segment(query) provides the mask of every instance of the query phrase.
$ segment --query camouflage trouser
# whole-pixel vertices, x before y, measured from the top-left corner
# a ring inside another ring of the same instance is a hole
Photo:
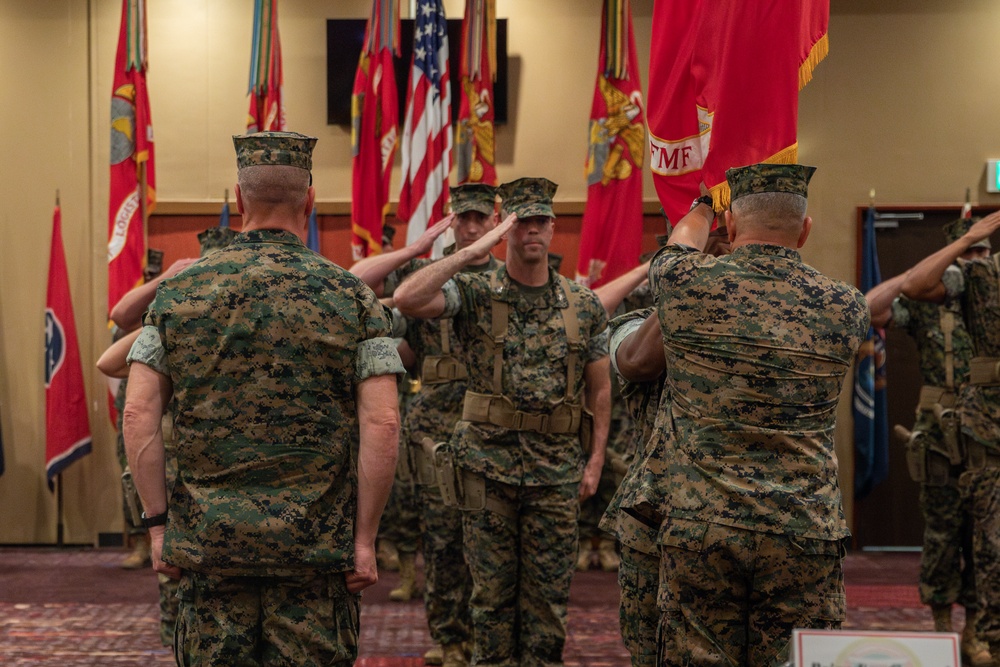
[[[473,665],[562,665],[562,653],[566,635],[567,607],[577,548],[578,483],[555,486],[519,487],[486,480],[487,495],[506,500],[519,514],[514,520],[487,510],[466,513],[463,526],[466,542],[465,554],[473,578],[473,589],[470,602],[474,632]]]
[[[661,666],[770,667],[787,662],[793,628],[839,629],[846,612],[841,543],[761,533],[709,523],[700,540],[693,531],[685,540],[667,537],[661,551],[659,605],[662,614],[657,638]]]
[[[976,585],[981,612],[977,634],[989,644],[991,653],[995,656],[1000,655],[1000,468],[993,467],[975,471],[965,471],[961,481],[971,492],[971,505],[974,522],[974,556]]]
[[[472,587],[472,580],[463,553],[462,511],[452,507],[446,507],[443,503],[439,489],[435,486],[422,486],[418,489],[420,500],[425,582],[425,605],[431,637],[435,643],[445,645],[466,642],[470,637],[470,623],[469,600]]]
[[[221,577],[185,572],[177,592],[180,600],[173,652],[180,667],[227,665],[309,666],[330,665],[352,665],[357,658],[360,596],[347,592],[343,573],[327,573],[296,577]]]
[[[172,646],[174,642],[174,633],[176,624],[179,602],[177,596],[179,581],[162,574],[157,574],[158,582],[160,617],[159,633],[162,645],[167,646]]]
[[[950,605],[957,602],[967,609],[978,609],[972,554],[972,534],[973,528],[969,502],[955,481],[943,486],[921,485],[920,501],[925,521],[919,587],[921,602],[932,606]]]
[[[392,542],[400,553],[416,553],[419,547],[420,535],[418,499],[408,472],[402,474],[404,467],[401,463],[397,468],[397,472],[389,498],[379,526],[379,538]],[[406,461],[405,441],[400,439],[399,461]]]
[[[656,664],[656,631],[659,620],[659,611],[657,605],[657,596],[660,554],[648,554],[630,547],[623,543],[621,547],[621,563],[618,573],[618,579],[621,590],[620,615],[620,626],[624,645],[630,654],[632,667],[651,667]]]

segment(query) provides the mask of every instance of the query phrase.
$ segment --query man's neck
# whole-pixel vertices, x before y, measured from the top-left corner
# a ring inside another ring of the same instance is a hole
[[[518,261],[516,257],[507,256],[506,269],[509,276],[520,284],[533,287],[543,286],[549,281],[549,268],[547,262],[540,262],[529,264]]]

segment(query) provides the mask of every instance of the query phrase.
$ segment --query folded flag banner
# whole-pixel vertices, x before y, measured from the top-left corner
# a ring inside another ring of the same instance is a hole
[[[579,260],[576,270],[576,281],[590,287],[597,287],[621,275],[636,265],[640,254],[643,225],[642,196],[642,171],[646,141],[643,106],[629,0],[605,0],[597,81],[594,93],[589,131],[589,147],[585,168],[588,190],[582,225]]]
[[[399,54],[399,13],[398,0],[373,0],[372,9],[366,28],[365,40],[357,67],[352,95],[352,196],[351,205],[352,227],[352,253],[355,260],[381,253],[382,229],[388,206],[392,165],[398,141],[398,101],[392,57]]]
[[[413,54],[411,61],[404,127],[401,144],[402,162],[402,184],[397,213],[398,218],[407,224],[407,245],[416,241],[430,225],[444,217],[444,205],[448,198],[452,143],[451,114],[451,98],[449,74],[447,25],[442,0],[419,0],[416,11]],[[444,239],[435,242],[435,256],[441,257]]]
[[[57,203],[54,214],[45,318],[46,451],[46,477],[50,491],[54,489],[54,478],[72,463],[90,452],[92,447],[83,378],[61,231],[61,212]]]
[[[828,51],[829,0],[746,0],[740,3],[712,2],[708,0],[666,0],[654,3],[648,111],[650,138],[650,166],[659,198],[669,219],[675,223],[686,213],[702,182],[711,190],[717,212],[729,206],[729,192],[724,173],[728,168],[760,162],[791,163],[798,161],[797,130],[798,94]]]
[[[495,0],[467,0],[462,28],[462,47],[460,65],[459,113],[455,134],[455,159],[457,183],[462,184],[469,182],[497,185],[498,181],[495,163],[495,135],[494,130],[495,110],[493,86],[496,74],[496,15]]]
[[[149,102],[146,87],[147,56],[145,0],[123,0],[120,30],[115,65],[113,91],[111,103],[111,127],[108,268],[108,313],[124,294],[142,282],[146,259],[145,220],[155,205],[154,145]]]
[[[285,127],[285,115],[282,97],[283,74],[277,12],[277,0],[255,0],[248,94],[250,98],[246,132],[251,133],[265,131],[283,131]]]

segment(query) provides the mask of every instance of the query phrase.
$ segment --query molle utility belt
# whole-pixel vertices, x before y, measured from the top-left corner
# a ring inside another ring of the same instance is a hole
[[[926,385],[921,388],[917,409],[921,411],[931,411],[942,433],[942,440],[940,444],[934,442],[930,443],[930,449],[946,457],[950,465],[958,465],[963,461],[964,455],[961,445],[959,416],[955,410],[956,402],[956,395],[953,389]]]
[[[421,380],[424,385],[442,384],[467,378],[467,369],[457,358],[453,356],[451,348],[450,331],[451,324],[449,319],[439,319],[441,334],[441,344],[442,354],[438,356],[428,356],[424,358],[421,370]]]
[[[995,449],[987,447],[977,442],[971,441],[966,444],[967,451],[966,464],[966,470],[980,470],[988,468],[1000,468],[1000,453]]]
[[[509,304],[494,297],[491,301],[491,322],[492,348],[494,360],[493,394],[485,394],[467,391],[465,396],[462,419],[470,422],[491,424],[518,431],[529,431],[548,434],[578,433],[584,451],[589,454],[592,445],[593,415],[578,401],[573,392],[580,369],[582,352],[586,349],[581,337],[577,313],[580,298],[571,290],[568,279],[558,276],[569,301],[568,307],[560,309],[568,345],[566,395],[547,413],[531,413],[517,410],[509,398],[503,395],[502,375],[504,341],[508,338]],[[500,287],[497,274],[493,273],[491,277],[491,295],[496,295]]]
[[[436,476],[443,503],[447,506],[467,511],[476,511],[489,510],[508,519],[517,519],[517,509],[506,500],[487,495],[485,477],[470,471],[456,467],[451,452],[441,443],[435,445],[425,438],[422,444],[423,450],[432,449]]]
[[[407,462],[413,484],[417,486],[434,486],[438,484],[437,476],[435,468],[435,452],[437,445],[430,438],[424,437],[419,438],[415,437],[410,442],[410,446],[405,448]]]
[[[1000,385],[1000,358],[994,357],[974,357],[970,363],[970,374],[969,383],[973,385]]]

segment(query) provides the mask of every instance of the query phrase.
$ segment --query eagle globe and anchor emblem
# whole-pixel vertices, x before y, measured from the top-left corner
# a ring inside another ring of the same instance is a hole
[[[47,307],[45,314],[45,343],[46,355],[45,378],[45,388],[49,387],[52,380],[60,369],[65,359],[66,353],[66,343],[64,327],[52,309]]]

